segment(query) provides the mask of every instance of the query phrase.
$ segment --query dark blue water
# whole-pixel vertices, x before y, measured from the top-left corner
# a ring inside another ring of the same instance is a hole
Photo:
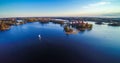
[[[78,34],[73,34],[67,35],[64,31],[64,29],[62,25],[50,23],[46,24],[42,24],[38,22],[33,22],[35,23],[29,23],[22,25],[16,26],[12,26],[10,30],[2,32],[1,30],[0,35],[0,63],[120,63],[120,27],[113,27],[105,25],[95,25],[93,21],[89,23],[93,23],[93,27],[91,31],[85,30],[87,31],[82,32],[81,30]],[[39,33],[41,35],[41,39],[39,38],[38,37]]]

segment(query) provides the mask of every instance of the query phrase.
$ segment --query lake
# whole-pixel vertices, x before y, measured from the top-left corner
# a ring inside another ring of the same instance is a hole
[[[22,25],[16,26],[12,26],[10,30],[0,32],[0,63],[120,63],[120,27],[114,27],[106,25],[97,25],[93,23],[95,22],[88,22],[93,24],[93,26],[92,30],[79,31],[79,33],[75,34],[67,34],[65,33],[63,25],[51,23],[51,22],[46,24],[42,24],[38,22],[33,22],[35,23],[29,23]],[[39,34],[41,37],[40,39],[38,36]]]

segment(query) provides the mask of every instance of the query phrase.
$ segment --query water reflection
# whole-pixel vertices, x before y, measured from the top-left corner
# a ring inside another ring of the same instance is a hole
[[[42,22],[44,21],[39,21],[39,23],[43,26],[47,24],[49,24],[49,22],[48,21]]]

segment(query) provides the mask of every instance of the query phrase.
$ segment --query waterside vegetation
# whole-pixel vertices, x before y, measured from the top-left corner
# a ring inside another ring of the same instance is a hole
[[[104,23],[102,22],[107,23],[108,23],[109,26],[120,26],[120,19],[118,18],[103,18],[89,17],[20,17],[16,18],[0,18],[0,31],[2,31],[9,30],[11,26],[24,24],[27,23],[35,22],[46,23],[52,22],[56,24],[61,24],[62,25],[66,24],[72,26],[74,28],[76,28],[82,30],[89,29],[90,30],[93,26],[93,25],[86,22],[87,21],[93,21],[97,23],[95,24],[100,24],[100,25]],[[69,29],[70,32],[73,30]],[[65,29],[67,29],[67,32],[68,30],[65,26]]]

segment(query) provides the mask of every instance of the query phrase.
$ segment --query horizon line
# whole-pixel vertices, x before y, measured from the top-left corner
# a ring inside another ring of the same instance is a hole
[[[120,16],[19,16],[17,17],[0,17],[1,18],[37,18],[42,17],[40,18],[44,17],[42,18],[53,17],[89,17],[93,18],[91,17],[102,18],[120,18]]]

